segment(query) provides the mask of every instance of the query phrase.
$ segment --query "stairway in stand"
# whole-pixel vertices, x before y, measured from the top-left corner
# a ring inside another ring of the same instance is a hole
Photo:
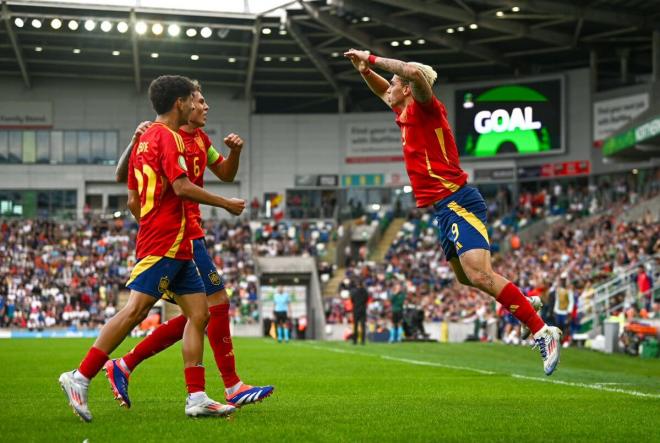
[[[371,261],[380,262],[384,261],[386,254],[406,220],[405,218],[397,218],[393,219],[375,248],[371,253],[369,257]]]
[[[338,268],[334,276],[327,282],[323,288],[323,297],[333,297],[338,295],[338,289],[342,281],[345,277],[345,268],[341,267],[343,268]]]

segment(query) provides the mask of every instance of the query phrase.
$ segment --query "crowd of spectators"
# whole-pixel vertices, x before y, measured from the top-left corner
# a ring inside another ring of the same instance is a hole
[[[542,315],[546,322],[563,328],[567,340],[579,330],[579,312],[593,294],[593,286],[648,257],[660,252],[660,224],[649,214],[640,220],[619,222],[619,215],[640,199],[635,195],[616,191],[617,198],[603,194],[587,196],[581,193],[572,193],[566,212],[556,214],[561,220],[537,239],[503,254],[495,255],[494,269],[515,282],[529,295],[540,296],[544,304]],[[350,322],[351,310],[350,292],[359,278],[364,281],[370,296],[367,311],[371,331],[388,326],[390,314],[390,300],[397,285],[403,285],[407,293],[406,303],[412,312],[421,310],[426,321],[475,321],[478,326],[477,339],[498,339],[514,343],[519,343],[519,325],[516,319],[484,293],[456,282],[452,270],[441,249],[431,212],[415,210],[411,213],[388,252],[384,263],[375,263],[365,259],[355,261],[347,269],[346,278],[340,286],[338,296],[326,301],[326,313],[329,324]],[[660,316],[659,307],[647,300],[644,307],[650,316]],[[485,325],[497,322],[497,337],[487,336]],[[552,211],[552,202],[540,206],[539,212]],[[636,300],[628,300],[625,309],[636,308]],[[581,201],[583,197],[591,201],[588,207]],[[611,198],[605,206],[602,199]],[[598,212],[603,206],[609,210]]]
[[[508,231],[502,210],[508,210],[516,228],[524,221],[555,215],[562,220],[536,240],[518,245],[507,253],[495,255],[494,268],[514,281],[530,295],[539,295],[544,303],[543,318],[565,329],[568,337],[577,327],[576,315],[592,295],[594,285],[660,250],[660,225],[654,220],[646,218],[625,223],[617,221],[619,214],[642,197],[631,190],[626,180],[596,189],[573,186],[539,188],[535,194],[523,192],[516,207],[498,206],[499,198],[508,199],[504,191],[489,210],[500,217],[488,227],[491,238],[503,238]],[[99,326],[115,313],[120,294],[135,262],[134,249],[137,226],[131,219],[101,219],[88,217],[72,224],[43,220],[0,221],[0,327],[39,329],[55,326],[77,328]],[[369,260],[366,248],[348,256],[346,276],[336,297],[325,300],[328,323],[349,323],[352,309],[349,294],[358,279],[363,281],[369,293],[368,317],[372,328],[385,327],[389,321],[391,295],[400,286],[406,294],[406,310],[417,312],[427,321],[478,321],[480,325],[497,322],[499,339],[515,338],[517,327],[515,319],[497,307],[489,297],[479,291],[457,283],[440,247],[431,212],[412,210],[381,264]],[[254,221],[210,221],[205,224],[209,252],[223,276],[232,300],[231,315],[235,322],[254,323],[258,321],[258,294],[255,258],[297,255],[316,257],[322,281],[328,281],[336,267],[326,257],[328,246],[338,235],[334,225],[326,222]],[[657,194],[660,181],[655,176],[642,194]],[[650,299],[643,308],[651,316],[658,309]],[[392,217],[366,220],[386,227]],[[626,309],[637,308],[628,302]]]
[[[3,221],[0,226],[0,326],[36,329],[58,325],[75,327],[86,326],[95,327],[114,315],[119,292],[123,287],[134,261],[133,257],[136,226],[123,220],[95,221],[84,220],[74,224],[35,220]]]
[[[555,182],[540,183],[536,182],[521,183],[517,202],[513,202],[511,191],[507,186],[500,187],[492,198],[487,198],[488,210],[488,217],[492,222],[489,232],[494,253],[500,250],[500,242],[509,237],[509,235],[539,220],[560,217],[569,222],[575,219],[599,213],[618,202],[625,202],[633,206],[641,199],[660,192],[660,168],[649,171],[638,171],[638,174],[617,174],[610,176],[598,176],[590,184],[586,177],[569,183]]]
[[[138,226],[131,220],[118,218],[107,220],[87,217],[79,222],[65,223],[42,220],[15,220],[2,222],[0,226],[0,327],[27,328],[34,331],[55,326],[74,328],[96,328],[116,313],[120,292],[125,290],[125,283],[135,262],[135,240]],[[206,224],[207,244],[212,258],[225,279],[227,291],[232,295],[232,316],[236,322],[251,323],[258,321],[257,296],[257,279],[253,256],[273,256],[296,255],[318,257],[324,253],[333,232],[332,225],[324,222],[312,223],[220,221],[212,221]],[[325,261],[319,260],[319,271],[329,276],[335,269]]]

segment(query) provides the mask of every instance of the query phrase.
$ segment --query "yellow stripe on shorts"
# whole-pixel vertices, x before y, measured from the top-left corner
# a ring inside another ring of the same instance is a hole
[[[446,206],[451,210],[465,220],[472,226],[482,235],[486,242],[490,244],[488,235],[487,230],[485,226],[481,220],[471,212],[467,210],[454,201],[452,201]]]
[[[149,255],[139,261],[132,271],[129,279],[126,284],[127,286],[133,282],[138,276],[149,269],[157,263],[162,257],[160,256],[155,256]]]

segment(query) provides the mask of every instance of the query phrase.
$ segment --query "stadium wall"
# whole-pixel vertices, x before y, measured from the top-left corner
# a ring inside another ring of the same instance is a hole
[[[254,195],[260,196],[265,192],[281,192],[294,186],[295,174],[401,174],[406,183],[405,171],[402,162],[362,163],[346,163],[348,155],[346,125],[355,120],[377,123],[383,121],[395,128],[394,114],[388,111],[380,113],[357,114],[291,115],[253,115],[250,146],[253,163],[252,187]],[[550,157],[508,160],[462,161],[463,166],[472,178],[475,168],[492,169],[556,162],[592,159],[590,132],[591,105],[588,70],[577,70],[566,73],[566,95],[568,116],[566,120],[566,153]],[[454,90],[465,85],[449,84],[436,87],[436,93],[447,109],[450,122],[454,126]]]
[[[348,147],[347,127],[357,121],[378,127],[396,128],[392,112],[340,114],[251,114],[248,101],[236,99],[216,88],[206,88],[204,93],[211,107],[209,122],[207,128],[217,147],[222,147],[221,137],[230,132],[237,132],[246,139],[247,147],[241,158],[241,164],[235,184],[222,185],[207,175],[210,189],[231,197],[262,198],[265,192],[283,193],[285,189],[294,187],[296,175],[315,174],[383,174],[387,177],[399,177],[403,184],[407,182],[402,162],[347,163]],[[5,101],[49,101],[53,103],[53,128],[57,130],[114,130],[118,132],[120,147],[129,140],[138,121],[153,118],[146,92],[136,93],[131,84],[116,82],[80,81],[57,79],[36,81],[31,89],[26,89],[19,79],[6,78],[0,86],[0,92]],[[595,174],[635,168],[632,164],[603,164],[600,150],[592,146],[592,100],[588,69],[565,72],[565,111],[566,151],[559,155],[509,160],[464,161],[463,165],[472,178],[475,169],[492,169],[517,167],[582,160],[589,160]],[[78,214],[82,214],[86,194],[103,195],[104,207],[110,195],[123,199],[125,186],[114,183],[114,166],[90,165],[31,165],[13,164],[0,167],[0,189],[73,189],[77,190]],[[454,123],[454,91],[463,84],[447,84],[436,87],[436,92],[448,109],[450,123]],[[599,94],[597,98],[629,93],[623,90]],[[205,208],[205,217],[212,213],[211,208]]]
[[[59,79],[34,81],[32,89],[26,89],[20,79],[5,78],[0,85],[0,92],[3,101],[50,101],[53,105],[53,130],[118,130],[120,150],[128,143],[138,122],[155,117],[146,92],[136,93],[133,85],[121,82],[78,81]],[[114,166],[62,164],[54,165],[36,165],[13,164],[0,166],[0,190],[37,190],[50,189],[77,190],[77,216],[82,216],[86,193],[102,195],[104,203],[112,196],[126,196],[125,186],[114,183]],[[222,135],[232,131],[246,136],[249,132],[249,102],[235,99],[217,89],[209,89],[203,92],[211,107],[208,129],[217,147],[223,146]],[[236,178],[237,184],[212,184],[210,189],[231,197],[249,195],[249,155],[244,155],[241,161],[241,167]],[[212,211],[208,207],[205,216]],[[222,152],[228,153],[225,147]]]
[[[250,153],[252,160],[252,195],[261,196],[265,192],[281,192],[294,186],[295,175],[301,174],[401,174],[407,184],[403,162],[359,163],[347,163],[346,159],[348,155],[346,125],[355,120],[377,123],[386,122],[395,128],[394,114],[390,112],[360,114],[317,114],[253,115],[251,119]],[[650,163],[604,164],[601,149],[593,147],[592,136],[592,113],[593,103],[588,69],[565,71],[565,152],[556,155],[538,156],[505,160],[462,160],[462,165],[472,180],[474,170],[532,166],[548,163],[557,163],[587,160],[591,162],[592,172],[597,174],[648,166]],[[435,87],[436,94],[446,106],[450,123],[454,126],[455,89],[465,88],[465,84],[448,84]]]

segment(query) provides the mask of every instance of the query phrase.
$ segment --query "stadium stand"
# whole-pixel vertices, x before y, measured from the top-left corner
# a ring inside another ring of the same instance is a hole
[[[596,285],[660,252],[660,227],[657,214],[646,213],[643,219],[628,222],[620,220],[622,214],[658,195],[657,184],[647,187],[641,195],[631,191],[621,182],[615,190],[587,193],[569,191],[565,201],[554,204],[550,198],[544,198],[538,206],[516,208],[513,212],[534,219],[554,215],[564,220],[549,231],[509,252],[496,256],[495,267],[504,275],[510,276],[530,295],[540,295],[545,306],[541,315],[546,321],[563,326],[567,343],[580,328],[581,306],[588,303]],[[372,331],[385,326],[390,315],[388,298],[394,285],[401,283],[407,288],[408,302],[413,310],[423,311],[425,320],[432,322],[477,320],[480,324],[497,322],[497,336],[483,339],[501,339],[507,342],[519,343],[519,323],[506,311],[498,308],[491,298],[477,290],[458,284],[449,265],[445,260],[429,212],[414,212],[400,230],[382,264],[362,259],[348,269],[337,296],[326,301],[328,323],[346,323],[350,321],[351,306],[348,294],[356,279],[363,279],[370,293],[369,322]],[[572,297],[571,311],[561,318],[554,308],[562,297]],[[652,303],[642,303],[635,297],[628,305],[631,309],[644,304],[646,311],[653,309]],[[648,272],[656,270],[656,263]],[[545,189],[538,194],[545,195]]]
[[[0,247],[2,278],[0,290],[0,327],[15,327],[40,330],[46,327],[97,327],[116,312],[119,296],[135,263],[134,244],[138,226],[130,219],[115,218],[108,220],[89,218],[82,222],[58,222],[43,220],[5,220],[0,227],[3,243]],[[318,257],[333,234],[332,225],[321,222],[314,223],[272,222],[237,222],[219,221],[206,223],[207,241],[218,269],[222,271],[229,292],[234,294],[233,315],[237,323],[249,323],[257,321],[257,295],[254,256],[307,256]],[[319,260],[319,273],[332,275],[333,267]]]

